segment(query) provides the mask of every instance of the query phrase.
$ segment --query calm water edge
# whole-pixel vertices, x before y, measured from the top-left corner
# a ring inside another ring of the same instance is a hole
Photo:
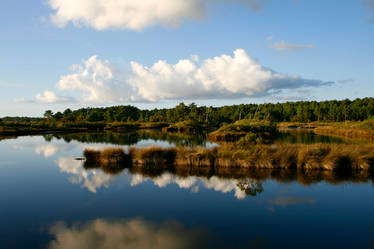
[[[358,176],[342,178],[330,174],[315,174],[312,179],[297,172],[271,172],[267,171],[253,172],[242,170],[208,172],[203,169],[190,171],[139,171],[105,172],[100,169],[85,169],[82,162],[74,159],[81,156],[84,148],[104,148],[112,146],[148,146],[154,144],[162,146],[184,145],[189,146],[215,146],[202,135],[191,137],[185,135],[156,133],[137,134],[86,134],[31,136],[0,140],[0,248],[57,248],[61,249],[80,248],[86,249],[125,248],[145,249],[206,248],[374,248],[374,191],[372,179],[362,179]],[[298,133],[282,137],[279,142],[309,143],[318,142],[345,143],[345,140],[313,135],[309,133]]]

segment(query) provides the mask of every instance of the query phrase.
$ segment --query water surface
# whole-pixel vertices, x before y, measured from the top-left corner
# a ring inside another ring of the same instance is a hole
[[[120,139],[115,145],[101,135],[95,137],[76,134],[68,136],[34,136],[0,141],[0,248],[164,248],[374,248],[374,200],[373,177],[369,174],[360,174],[340,176],[325,172],[315,172],[311,175],[293,171],[250,171],[242,169],[235,170],[177,169],[172,171],[156,170],[124,170],[112,175],[100,169],[84,169],[82,161],[75,160],[85,148],[104,148],[112,146],[146,146],[156,143],[163,146],[171,146],[177,143],[166,139],[138,138]]]

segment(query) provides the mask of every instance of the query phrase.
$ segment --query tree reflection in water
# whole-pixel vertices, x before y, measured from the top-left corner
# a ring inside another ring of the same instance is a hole
[[[132,146],[138,144],[142,141],[150,141],[154,144],[159,144],[166,143],[170,145],[181,146],[186,146],[190,147],[197,146],[207,146],[211,144],[207,141],[207,137],[206,133],[190,133],[168,132],[162,132],[158,130],[140,130],[138,131],[130,132],[126,133],[106,132],[94,132],[65,134],[61,134],[45,135],[44,138],[46,142],[51,142],[54,137],[59,140],[62,139],[66,142],[69,143],[73,141],[77,141],[83,143],[101,143]]]

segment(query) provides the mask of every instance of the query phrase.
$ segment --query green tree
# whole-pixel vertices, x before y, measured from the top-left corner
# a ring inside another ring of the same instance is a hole
[[[47,110],[46,112],[45,110],[44,116],[46,119],[51,120],[53,117],[53,112],[51,110]]]

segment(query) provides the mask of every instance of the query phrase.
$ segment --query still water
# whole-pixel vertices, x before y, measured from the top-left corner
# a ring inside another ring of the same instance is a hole
[[[372,175],[358,175],[341,177],[325,172],[316,172],[310,175],[289,171],[248,171],[243,169],[210,171],[203,169],[165,171],[127,170],[111,174],[100,169],[84,169],[82,161],[75,160],[85,148],[104,148],[112,146],[148,146],[154,144],[170,146],[180,143],[195,145],[214,146],[202,138],[193,141],[187,138],[136,136],[130,135],[77,134],[68,136],[32,136],[0,141],[0,248],[81,248],[85,249],[124,248],[146,249],[210,248],[374,248],[374,192]]]

